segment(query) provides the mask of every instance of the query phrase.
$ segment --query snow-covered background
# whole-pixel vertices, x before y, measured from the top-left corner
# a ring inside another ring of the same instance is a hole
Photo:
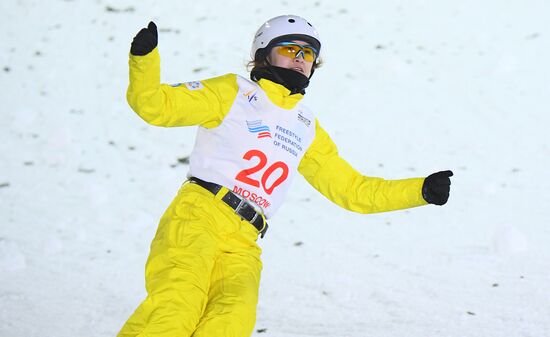
[[[266,238],[262,240],[264,267],[255,336],[293,337],[312,336],[429,336],[550,337],[550,136],[550,2],[544,0],[285,1],[63,1],[1,0],[0,33],[0,337],[113,337],[144,296],[143,268],[158,221],[184,179],[188,167],[184,163],[193,145],[195,128],[164,129],[146,125],[130,109],[125,100],[128,73],[127,59],[131,37],[152,18],[159,27],[163,82],[172,83],[202,79],[231,72],[245,75],[251,39],[258,26],[269,17],[289,13],[302,15],[316,25],[322,37],[325,66],[316,72],[304,102],[312,108],[338,145],[342,155],[364,174],[392,179],[427,175],[442,169],[455,170],[450,201],[445,207],[429,206],[405,211],[374,215],[351,214],[328,202],[299,177],[285,205],[273,220]]]

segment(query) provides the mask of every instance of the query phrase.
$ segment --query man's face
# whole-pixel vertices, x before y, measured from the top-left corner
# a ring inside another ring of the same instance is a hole
[[[302,49],[298,46],[309,46],[306,42],[298,40],[294,40],[286,46],[284,45],[279,45],[272,48],[268,56],[268,60],[272,65],[293,70],[301,73],[309,78],[310,77],[315,57],[310,61],[306,61],[306,59],[311,59],[311,50],[307,48]]]

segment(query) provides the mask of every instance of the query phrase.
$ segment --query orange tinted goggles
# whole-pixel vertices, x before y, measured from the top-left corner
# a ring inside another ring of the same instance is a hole
[[[315,48],[310,45],[302,45],[292,42],[282,42],[275,45],[275,48],[278,54],[283,56],[288,57],[293,59],[301,56],[305,61],[310,62],[314,62],[317,57],[317,52]]]

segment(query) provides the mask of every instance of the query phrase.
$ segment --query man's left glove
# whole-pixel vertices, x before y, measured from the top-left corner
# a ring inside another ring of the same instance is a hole
[[[443,171],[431,174],[424,181],[422,188],[422,196],[428,203],[438,205],[444,205],[447,201],[449,197],[450,187],[451,184],[450,177],[453,176],[453,172],[449,170],[450,171]]]
[[[149,53],[157,46],[158,42],[158,36],[157,27],[155,23],[151,21],[146,28],[141,29],[134,38],[131,44],[131,48],[130,53],[136,56],[141,56],[145,55]]]

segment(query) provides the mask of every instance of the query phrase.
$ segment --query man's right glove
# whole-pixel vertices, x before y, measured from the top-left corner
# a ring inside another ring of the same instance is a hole
[[[428,203],[438,205],[444,205],[447,201],[449,197],[450,187],[451,184],[450,177],[454,175],[452,171],[443,171],[441,172],[434,173],[425,178],[422,189],[422,196]]]
[[[158,36],[157,27],[154,22],[151,21],[146,28],[141,29],[134,38],[131,44],[131,48],[130,53],[136,56],[141,56],[145,55],[149,53],[157,46],[158,42]]]

